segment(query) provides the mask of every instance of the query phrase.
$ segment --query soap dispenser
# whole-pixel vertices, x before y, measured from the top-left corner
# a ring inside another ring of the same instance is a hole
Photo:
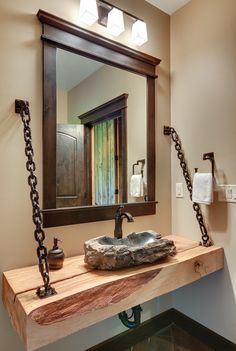
[[[62,249],[58,247],[58,243],[60,240],[60,242],[62,241],[55,237],[54,238],[54,244],[52,249],[48,251],[48,257],[49,269],[52,270],[57,270],[62,268],[63,267],[64,257],[65,257],[64,253]]]

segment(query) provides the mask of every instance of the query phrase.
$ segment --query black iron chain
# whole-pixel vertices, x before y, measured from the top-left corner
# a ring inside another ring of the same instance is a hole
[[[27,158],[26,168],[29,173],[28,179],[28,183],[30,187],[30,197],[33,211],[32,218],[35,225],[34,237],[38,244],[37,250],[37,254],[39,262],[39,270],[41,274],[43,280],[44,286],[37,289],[37,295],[41,298],[49,296],[56,294],[55,289],[51,287],[50,282],[48,261],[47,258],[47,249],[44,244],[45,234],[42,224],[42,216],[39,204],[39,195],[37,189],[37,179],[34,173],[36,169],[35,163],[33,159],[34,153],[32,145],[32,141],[30,123],[31,118],[30,117],[29,105],[28,101],[16,100],[16,106],[18,101],[18,112],[16,107],[16,112],[20,113],[20,114],[24,127],[25,154]]]
[[[177,152],[177,156],[180,162],[180,166],[182,169],[187,188],[190,194],[190,198],[192,202],[192,183],[190,173],[188,169],[181,143],[180,139],[177,133],[174,128],[165,126],[164,129],[164,135],[171,135],[171,137],[175,145],[175,148]],[[205,246],[211,246],[212,242],[208,234],[208,233],[207,229],[204,223],[203,215],[200,207],[198,203],[194,202],[193,204],[193,208],[196,213],[196,217],[201,231],[202,237],[202,242],[201,244]]]

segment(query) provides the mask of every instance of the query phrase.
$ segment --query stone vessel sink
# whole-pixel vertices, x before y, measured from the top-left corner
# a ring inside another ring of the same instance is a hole
[[[161,235],[151,230],[142,232],[129,234],[126,238],[119,239],[107,236],[101,236],[84,242],[85,262],[94,268],[104,270],[114,270],[126,267],[138,265],[145,263],[152,263],[168,256],[168,255],[172,256],[176,254],[176,248],[173,241],[161,237]]]

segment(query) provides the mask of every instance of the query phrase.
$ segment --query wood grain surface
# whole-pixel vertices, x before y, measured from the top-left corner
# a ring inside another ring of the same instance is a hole
[[[57,340],[65,336],[117,314],[122,311],[174,290],[222,268],[224,264],[222,248],[215,246],[207,247],[199,246],[198,242],[185,239],[178,236],[167,236],[166,238],[174,241],[177,248],[177,255],[158,262],[154,264],[148,264],[116,271],[103,271],[93,270],[84,264],[83,255],[66,259],[62,270],[51,272],[52,286],[56,289],[57,295],[44,299],[39,299],[35,292],[37,287],[42,284],[37,266],[21,268],[3,273],[3,301],[11,319],[13,325],[23,341],[27,350],[33,350]]]

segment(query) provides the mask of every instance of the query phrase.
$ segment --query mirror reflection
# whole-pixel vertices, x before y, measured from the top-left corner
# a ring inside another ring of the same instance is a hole
[[[146,190],[146,105],[146,77],[142,76],[83,57],[61,49],[57,49],[57,155],[56,159],[57,163],[56,173],[57,185],[56,189],[57,197],[56,204],[57,208],[79,206],[103,205],[144,201]]]

